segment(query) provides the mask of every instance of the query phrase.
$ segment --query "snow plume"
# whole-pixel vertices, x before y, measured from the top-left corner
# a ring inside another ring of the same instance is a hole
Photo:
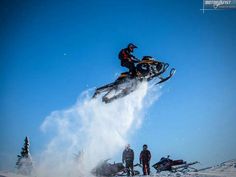
[[[121,99],[116,100],[108,104],[101,102],[101,98],[91,99],[91,96],[88,91],[82,94],[75,105],[68,109],[52,112],[45,120],[41,126],[42,131],[49,133],[52,137],[46,149],[40,157],[40,161],[37,165],[36,174],[39,177],[50,177],[54,176],[61,177],[76,177],[80,176],[87,177],[91,176],[90,172],[96,165],[100,161],[106,159],[111,158],[124,147],[127,142],[128,135],[141,125],[142,119],[144,116],[144,109],[151,104],[156,97],[153,93],[153,89],[148,88],[148,83],[141,83],[136,91]],[[155,95],[159,94],[159,92],[155,91]]]

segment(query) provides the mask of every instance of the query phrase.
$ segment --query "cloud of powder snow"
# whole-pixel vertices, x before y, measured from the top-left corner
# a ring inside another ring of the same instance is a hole
[[[138,86],[137,90],[125,97],[114,101],[108,104],[101,102],[101,98],[91,99],[89,91],[84,92],[78,100],[75,105],[67,109],[52,112],[44,121],[41,126],[41,130],[46,133],[49,133],[52,137],[46,148],[40,156],[40,160],[36,166],[36,175],[39,177],[50,177],[54,176],[59,177],[74,177],[83,176],[88,177],[93,175],[89,174],[99,161],[110,158],[117,154],[124,146],[127,143],[130,132],[134,132],[142,123],[145,114],[145,110],[160,96],[160,92],[159,88],[155,89],[149,87],[147,83],[143,82]]]

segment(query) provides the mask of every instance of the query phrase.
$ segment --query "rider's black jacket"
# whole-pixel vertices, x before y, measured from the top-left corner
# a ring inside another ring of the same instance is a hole
[[[141,151],[139,161],[140,159],[140,163],[144,163],[149,162],[151,158],[151,154],[149,150],[146,149]]]
[[[130,50],[127,48],[125,48],[120,51],[118,56],[121,61],[124,60],[130,60],[130,62],[134,61],[136,61],[132,59],[135,59],[135,56],[132,55]]]

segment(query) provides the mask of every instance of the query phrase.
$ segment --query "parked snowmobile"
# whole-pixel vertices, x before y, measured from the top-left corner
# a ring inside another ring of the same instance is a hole
[[[125,72],[120,75],[114,82],[101,87],[97,88],[93,96],[93,98],[94,98],[103,93],[102,101],[106,103],[109,103],[118,98],[121,98],[129,94],[135,90],[140,82],[144,81],[150,81],[157,78],[160,80],[156,83],[156,85],[164,82],[168,80],[174,75],[175,71],[173,67],[170,71],[169,76],[165,77],[162,77],[162,74],[165,73],[169,65],[168,63],[160,62],[156,60],[150,56],[144,56],[143,59],[136,64],[136,77],[132,77],[129,72]]]
[[[109,159],[106,160],[101,162],[92,170],[92,174],[96,176],[113,176],[117,174],[119,172],[123,171],[125,167],[124,166],[122,163],[116,163],[112,164],[108,163],[108,161]]]
[[[124,163],[112,163],[114,164],[108,163],[109,159],[106,160],[101,162],[92,170],[92,174],[96,176],[103,177],[120,176],[127,176],[128,169],[122,164]],[[141,174],[138,172],[140,171],[135,170],[134,169],[134,174],[137,175]],[[137,164],[135,165],[133,166],[135,166],[139,165]]]
[[[168,158],[162,157],[159,162],[155,163],[152,167],[154,167],[157,171],[157,173],[163,171],[178,172],[176,171],[181,172],[188,171],[189,168],[193,169],[195,171],[196,169],[189,166],[196,164],[197,163],[199,163],[197,161],[188,163],[186,161],[180,160],[173,160],[169,158],[169,156],[166,157]]]

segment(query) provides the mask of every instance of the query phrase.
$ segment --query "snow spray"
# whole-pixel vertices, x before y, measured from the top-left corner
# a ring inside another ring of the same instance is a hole
[[[88,91],[84,92],[78,100],[76,104],[70,108],[64,110],[52,112],[44,121],[41,126],[41,130],[46,133],[49,133],[52,137],[47,146],[40,156],[40,159],[36,166],[35,175],[39,177],[88,177],[92,176],[91,171],[101,160],[111,158],[123,149],[128,139],[128,134],[136,129],[141,125],[144,114],[144,108],[146,109],[155,100],[160,96],[160,93],[149,88],[147,83],[144,82],[138,86],[137,90],[125,97],[114,101],[108,104],[103,103],[100,98],[92,99]]]

